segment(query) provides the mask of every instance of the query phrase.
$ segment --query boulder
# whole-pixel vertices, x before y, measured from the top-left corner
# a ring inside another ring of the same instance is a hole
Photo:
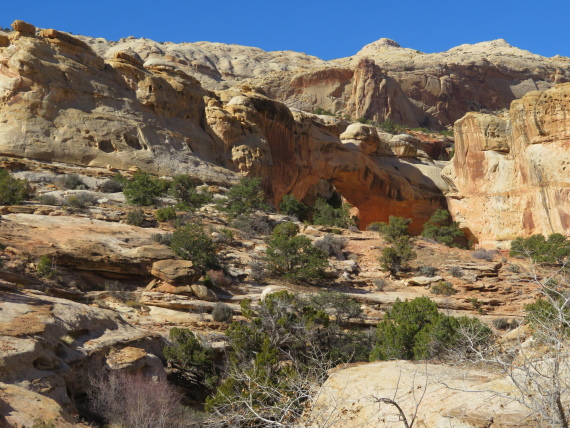
[[[160,359],[154,355],[141,348],[133,347],[129,346],[122,349],[107,356],[106,361],[107,365],[111,370],[133,372],[140,373],[146,376],[149,376],[156,380],[166,380],[166,373],[163,365]]]
[[[168,259],[170,260],[161,260],[153,263],[151,271],[152,275],[164,281],[174,285],[188,285],[197,281],[202,276],[202,271],[197,267],[196,267],[192,261],[184,260]]]
[[[192,291],[197,298],[201,300],[204,300],[210,302],[215,302],[219,301],[219,299],[215,293],[207,287],[205,285],[199,284],[193,284],[191,287]]]
[[[405,281],[406,285],[417,286],[425,286],[429,285],[433,283],[442,281],[444,279],[440,276],[436,276],[430,277],[424,276],[420,276],[418,277],[413,277],[406,280]]]
[[[15,20],[11,25],[12,29],[19,32],[20,33],[28,35],[35,35],[36,29],[37,28],[33,25],[21,20]]]
[[[528,416],[531,411],[511,398],[498,396],[493,391],[506,395],[517,390],[510,379],[501,374],[472,370],[467,370],[443,364],[429,364],[406,361],[388,361],[390,362],[361,363],[334,371],[322,387],[316,403],[306,417],[311,426],[328,426],[332,428],[354,428],[366,426],[389,428],[402,425],[400,414],[394,405],[376,402],[378,398],[394,399],[408,418],[414,415],[422,427],[447,427],[478,428],[486,426],[509,427],[529,427],[539,426]],[[419,397],[423,398],[418,406]]]
[[[390,156],[392,154],[389,148],[379,137],[376,127],[359,123],[354,123],[349,125],[343,133],[339,137],[343,144],[357,148],[365,154],[382,155]]]

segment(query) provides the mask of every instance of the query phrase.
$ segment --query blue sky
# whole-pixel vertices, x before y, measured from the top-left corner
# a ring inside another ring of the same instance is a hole
[[[0,6],[0,26],[7,27],[14,19],[22,19],[42,28],[50,28],[113,40],[128,36],[145,37],[158,41],[184,42],[209,41],[260,47],[265,50],[293,50],[328,59],[353,55],[363,46],[382,37],[394,39],[403,46],[426,52],[439,52],[464,43],[473,43],[501,38],[513,45],[546,56],[561,55],[570,56],[570,33],[567,22],[570,11],[570,0],[543,0],[539,2],[524,0],[480,0],[469,2],[442,0],[418,0],[332,1],[289,0],[285,2],[244,0],[160,1],[109,1],[61,0],[53,2],[29,0],[18,5],[13,0]]]

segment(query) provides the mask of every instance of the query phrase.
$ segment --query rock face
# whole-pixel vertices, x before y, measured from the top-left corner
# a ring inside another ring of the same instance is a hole
[[[88,306],[62,299],[40,295],[3,292],[0,298],[0,334],[2,338],[2,352],[0,356],[0,382],[20,387],[53,400],[62,407],[60,418],[70,423],[70,418],[65,415],[76,415],[74,400],[86,391],[89,386],[89,376],[101,371],[105,365],[105,359],[112,349],[130,346],[143,349],[155,355],[162,355],[163,339],[157,334],[152,334],[129,325],[113,312]],[[4,387],[0,387],[1,395],[8,393]]]
[[[167,260],[156,261],[152,266],[151,274],[156,277],[171,284],[178,285],[184,284],[186,285],[191,284],[199,279],[202,274],[201,270],[195,266],[191,261],[183,260],[174,260],[171,259]]]
[[[296,52],[267,52],[256,48],[207,42],[172,44],[130,37],[116,42],[110,42],[103,39],[81,38],[103,57],[112,58],[118,52],[130,49],[138,53],[146,64],[169,64],[200,80],[205,87],[218,90],[232,86],[252,85],[289,106],[307,111],[319,107],[338,113],[382,121],[386,119],[411,126],[448,126],[468,112],[484,109],[495,110],[507,107],[510,102],[530,91],[547,89],[557,83],[570,81],[569,60],[564,57],[545,58],[514,47],[503,40],[497,40],[455,47],[446,52],[427,54],[401,46],[393,40],[381,39],[366,46],[354,56],[328,61]]]
[[[0,48],[0,58],[3,65],[0,70],[0,153],[49,161],[63,161],[75,164],[127,169],[133,165],[145,170],[160,173],[184,172],[209,174],[214,179],[217,173],[229,175],[207,163],[216,160],[217,147],[201,125],[204,115],[204,97],[207,93],[195,79],[169,65],[156,64],[145,67],[133,60],[134,55],[118,54],[105,61],[84,42],[70,35],[53,30],[41,30],[38,37],[22,23],[14,26],[18,30],[10,39],[10,46]],[[25,30],[27,37],[16,37]]]
[[[336,372],[326,382],[317,402],[310,415],[317,427],[326,420],[327,426],[348,428],[357,427],[392,427],[402,425],[398,412],[394,406],[376,403],[374,398],[388,398],[396,401],[410,422],[414,414],[416,406],[425,390],[424,398],[419,405],[415,425],[429,427],[454,427],[477,428],[485,426],[502,427],[527,427],[538,426],[526,416],[532,413],[513,400],[497,397],[493,390],[505,395],[515,390],[514,385],[501,375],[475,371],[467,371],[443,365],[428,364],[398,361],[359,364]]]
[[[465,227],[484,245],[492,245],[521,236],[526,237],[536,233],[548,235],[557,232],[568,235],[570,231],[570,207],[569,188],[570,178],[567,169],[570,165],[570,120],[567,116],[570,106],[570,84],[562,84],[543,92],[530,92],[521,99],[513,102],[508,115],[501,117],[486,114],[470,113],[456,123],[455,130],[456,145],[453,161],[444,171],[445,178],[450,183],[451,191],[448,195],[448,203],[455,218]]]
[[[150,172],[172,174],[183,172],[195,175],[205,180],[231,181],[237,178],[233,171],[248,175],[261,176],[267,193],[277,205],[284,194],[293,194],[299,199],[314,197],[316,189],[325,181],[335,186],[346,199],[359,210],[362,228],[372,221],[386,221],[389,215],[412,217],[416,233],[436,208],[442,207],[445,184],[439,177],[441,165],[428,161],[409,158],[412,152],[394,147],[406,160],[396,157],[386,136],[378,134],[375,129],[357,124],[347,128],[348,122],[290,110],[287,106],[246,87],[217,94],[204,90],[198,81],[186,74],[180,67],[140,52],[131,44],[105,52],[106,60],[96,54],[87,38],[78,39],[55,30],[41,30],[38,35],[18,38],[10,36],[10,47],[0,49],[4,65],[0,70],[0,154],[81,165],[123,169],[138,168]],[[371,69],[362,76],[377,72],[374,64],[364,61],[362,67]],[[376,104],[384,96],[382,90],[369,101]],[[368,109],[366,99],[353,107]]]

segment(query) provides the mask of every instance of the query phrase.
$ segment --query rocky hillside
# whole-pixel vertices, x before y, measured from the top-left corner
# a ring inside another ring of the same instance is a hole
[[[499,40],[455,47],[445,52],[429,54],[403,47],[391,39],[381,39],[366,46],[353,56],[329,61],[290,51],[266,52],[257,48],[204,42],[176,44],[172,43],[160,43],[146,39],[125,38],[117,42],[82,37],[102,57],[110,59],[118,52],[127,50],[137,53],[149,65],[173,65],[196,78],[208,89],[221,89],[248,84],[293,108],[311,112],[318,107],[355,118],[362,117],[380,122],[387,120],[412,127],[423,126],[436,129],[450,126],[467,112],[508,108],[510,102],[533,90],[543,90],[570,80],[570,58],[564,57],[546,58],[512,46],[503,40]]]
[[[284,289],[299,295],[311,295],[324,290],[342,292],[362,308],[363,316],[350,322],[353,327],[366,328],[376,325],[396,300],[430,296],[446,314],[479,316],[501,334],[504,324],[514,326],[522,313],[522,306],[536,299],[536,287],[520,269],[520,261],[509,258],[507,253],[487,253],[484,258],[468,251],[419,240],[413,245],[419,256],[408,273],[399,277],[390,277],[380,269],[377,257],[386,243],[376,232],[341,229],[331,236],[331,227],[298,224],[302,235],[314,243],[328,235],[344,241],[341,251],[328,259],[324,279],[312,284],[294,284],[275,278],[256,279],[253,264],[267,253],[268,231],[255,234],[239,229],[213,203],[185,216],[187,221],[201,223],[215,243],[221,270],[209,272],[209,279],[189,261],[182,260],[157,238],[173,231],[173,222],[157,222],[157,207],[146,207],[139,227],[128,223],[133,207],[126,204],[123,192],[104,193],[104,183],[115,175],[104,168],[15,160],[3,160],[2,166],[11,169],[15,176],[30,181],[36,200],[2,207],[0,225],[1,260],[0,277],[0,328],[2,353],[0,359],[0,420],[12,426],[32,426],[38,415],[59,427],[80,426],[78,416],[89,417],[86,398],[93,380],[103,370],[144,373],[161,379],[165,378],[163,349],[171,327],[188,327],[218,352],[228,346],[224,332],[229,324],[214,320],[212,313],[218,301],[227,304],[234,320],[243,320],[241,302],[250,298],[255,309],[266,295]],[[257,215],[266,224],[279,224],[291,219],[281,214]],[[485,420],[492,417],[492,409],[483,409],[478,401],[472,401],[474,413]],[[85,189],[76,191],[62,185],[72,173]],[[318,402],[315,412],[322,406],[329,406],[336,393],[333,385],[329,396]],[[454,292],[442,294],[436,289],[447,280]],[[447,392],[433,389],[428,400],[438,400]],[[416,270],[423,266],[432,266],[434,271],[428,277]],[[226,190],[218,186],[209,186],[220,200]],[[525,326],[509,334],[523,337],[528,333]],[[365,409],[358,418],[369,418],[370,409]],[[160,204],[169,205],[171,200],[163,197]],[[465,422],[466,418],[454,413],[456,420]],[[421,415],[429,420],[435,416],[428,412]],[[434,377],[441,368],[436,367],[430,371]],[[363,391],[368,387],[364,381],[358,388]],[[497,376],[491,382],[505,382]],[[387,391],[396,386],[384,384]],[[44,257],[51,261],[46,268]],[[78,197],[86,202],[79,206]],[[463,372],[457,371],[456,382]]]

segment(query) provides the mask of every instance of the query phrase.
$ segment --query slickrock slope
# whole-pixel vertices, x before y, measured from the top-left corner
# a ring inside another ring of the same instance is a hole
[[[512,399],[502,398],[496,394],[506,395],[515,391],[514,385],[501,375],[462,369],[443,365],[429,364],[401,361],[392,361],[357,365],[337,371],[325,383],[320,396],[311,414],[313,418],[332,427],[393,427],[403,424],[396,408],[392,405],[375,403],[375,398],[388,398],[395,401],[401,407],[409,422],[413,419],[417,405],[416,425],[423,427],[456,427],[475,428],[492,426],[497,428],[508,427],[529,427],[537,425],[526,416],[529,411]]]
[[[546,58],[512,46],[502,39],[470,45],[461,45],[445,52],[428,54],[412,49],[402,47],[390,39],[381,39],[366,46],[353,56],[329,61],[290,51],[267,52],[256,48],[205,42],[174,44],[130,37],[117,42],[83,37],[82,39],[105,58],[112,58],[118,51],[129,50],[138,53],[147,64],[173,64],[199,80],[209,89],[221,89],[245,83],[253,85],[291,107],[311,111],[317,106],[334,112],[381,121],[387,119],[414,127],[421,126],[441,127],[448,126],[468,112],[483,109],[496,110],[508,107],[511,101],[533,90],[542,90],[570,80],[570,59],[563,57]]]
[[[485,245],[539,233],[547,235],[555,232],[570,234],[570,176],[567,169],[570,165],[570,120],[567,113],[570,109],[570,84],[565,83],[543,92],[534,91],[512,103],[509,114],[502,117],[478,113],[469,113],[455,124],[455,155],[451,164],[443,170],[452,190],[447,197],[450,209],[461,223],[468,228]]]

